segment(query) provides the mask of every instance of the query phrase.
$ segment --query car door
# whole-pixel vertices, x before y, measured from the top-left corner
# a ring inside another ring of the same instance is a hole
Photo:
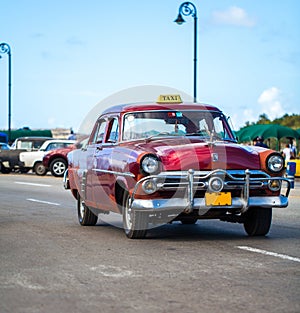
[[[96,160],[96,156],[101,149],[104,136],[106,131],[107,123],[107,119],[101,117],[96,123],[87,145],[84,149],[81,150],[85,157],[81,157],[79,167],[82,172],[79,176],[82,176],[81,180],[82,180],[81,184],[85,188],[81,188],[83,195],[82,195],[85,200],[87,205],[91,207],[97,208],[97,204],[94,198],[94,189],[98,188],[98,184],[95,179],[95,170],[97,167]]]
[[[107,123],[106,132],[103,137],[101,144],[96,144],[96,147],[94,155],[93,182],[93,198],[97,205],[97,208],[107,210],[113,210],[116,206],[114,200],[114,188],[116,179],[112,169],[112,162],[113,164],[112,156],[113,152],[116,147],[118,142],[119,130],[119,123],[117,117],[109,117]]]

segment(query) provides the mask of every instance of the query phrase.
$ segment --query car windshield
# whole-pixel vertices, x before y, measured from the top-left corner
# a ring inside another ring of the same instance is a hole
[[[153,111],[128,113],[124,115],[123,130],[123,136],[122,138],[124,141],[138,139],[150,139],[159,136],[197,136],[205,140],[229,140],[234,141],[235,139],[225,117],[221,112],[195,111],[191,110],[177,111]]]

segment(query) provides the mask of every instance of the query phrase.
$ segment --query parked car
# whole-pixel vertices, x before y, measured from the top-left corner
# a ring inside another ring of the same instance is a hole
[[[87,142],[87,138],[79,140],[74,144],[70,145],[67,147],[53,150],[45,154],[42,162],[47,171],[50,170],[51,174],[56,177],[63,177],[64,174],[68,166],[67,154],[73,150],[76,149],[81,148]]]
[[[242,223],[248,236],[265,236],[269,231],[272,218],[272,208],[287,206],[290,187],[289,181],[283,177],[284,169],[284,161],[280,153],[265,148],[239,145],[223,113],[216,106],[193,103],[182,103],[179,95],[161,95],[156,103],[128,104],[111,107],[101,114],[94,126],[86,147],[71,151],[68,155],[68,169],[64,176],[64,187],[70,189],[77,202],[78,221],[83,226],[96,225],[99,213],[115,212],[123,215],[123,227],[128,238],[145,238],[148,228],[154,225],[176,221],[180,221],[184,224],[194,224],[199,219],[217,219],[228,222]],[[285,194],[280,194],[283,181],[287,188]]]
[[[69,140],[51,139],[53,140],[48,140],[44,142],[41,146],[38,151],[31,151],[21,152],[19,158],[23,165],[22,166],[27,170],[28,170],[32,169],[37,175],[41,176],[46,174],[48,170],[43,164],[43,158],[46,153],[52,150],[54,150],[60,148],[65,148],[75,143],[75,140]]]
[[[24,150],[31,151],[38,150],[41,146],[46,140],[51,140],[54,138],[50,137],[20,137],[16,139],[11,146],[11,149],[20,150]]]
[[[10,150],[10,146],[6,143],[0,142],[0,150]]]
[[[15,140],[11,146],[11,150],[0,150],[0,171],[3,173],[9,173],[12,171],[27,172],[28,170],[20,160],[19,156],[21,152],[38,150],[45,141],[54,138],[48,137],[20,137]]]
[[[3,143],[8,143],[8,135],[6,133],[2,132],[0,132],[0,142]]]

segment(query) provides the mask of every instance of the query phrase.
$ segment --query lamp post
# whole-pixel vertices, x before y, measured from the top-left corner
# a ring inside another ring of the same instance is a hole
[[[194,19],[194,101],[196,104],[197,100],[197,11],[196,7],[193,3],[189,2],[185,2],[180,5],[179,10],[178,16],[174,22],[178,24],[178,25],[182,25],[185,21],[182,15],[187,16],[191,15]]]
[[[7,53],[8,55],[8,141],[10,141],[11,137],[11,50],[10,46],[6,43],[0,43],[0,53]]]

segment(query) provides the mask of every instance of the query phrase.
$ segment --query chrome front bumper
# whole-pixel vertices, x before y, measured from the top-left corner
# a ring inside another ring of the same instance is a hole
[[[194,197],[192,207],[187,199],[178,198],[166,199],[156,199],[152,200],[136,199],[131,203],[131,208],[135,210],[141,210],[150,213],[154,213],[162,211],[173,211],[178,214],[184,211],[188,213],[193,210],[198,210],[200,216],[204,214],[211,209],[221,209],[228,210],[235,209],[244,212],[250,207],[263,207],[267,208],[282,207],[288,207],[288,198],[282,195],[281,195],[277,197],[250,197],[247,204],[245,200],[240,198],[232,198],[232,205],[224,206],[206,206],[204,198],[195,198]]]
[[[277,208],[288,206],[288,197],[290,190],[290,183],[287,178],[279,177],[272,177],[261,171],[233,171],[217,170],[205,172],[189,170],[182,172],[165,172],[158,175],[149,176],[142,179],[137,183],[131,196],[130,205],[132,209],[139,210],[151,213],[156,213],[166,211],[174,211],[174,215],[183,212],[189,213],[194,210],[198,210],[200,216],[204,214],[211,209],[237,210],[242,213],[246,212],[251,207]],[[240,188],[242,197],[232,197],[231,205],[214,206],[206,206],[205,199],[201,198],[195,197],[195,191],[200,190],[207,191],[208,185],[208,180],[214,176],[219,176],[224,178],[224,191],[229,191]],[[151,194],[148,199],[140,199],[136,198],[137,190],[145,181],[150,179],[154,179],[158,182],[159,190],[176,190],[176,188],[180,188],[185,191],[185,197],[180,197],[176,196],[169,199],[151,199]],[[250,189],[256,189],[265,188],[268,183],[273,180],[278,180],[287,184],[285,195],[273,196],[250,196]],[[174,179],[179,179],[179,183],[169,183]]]

